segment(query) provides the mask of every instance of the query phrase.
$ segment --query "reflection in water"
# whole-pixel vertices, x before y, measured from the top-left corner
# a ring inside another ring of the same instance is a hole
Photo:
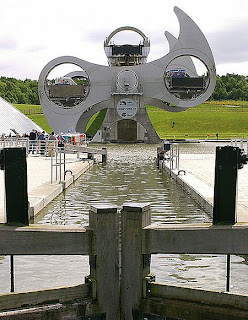
[[[116,205],[120,208],[124,202],[130,201],[139,202],[147,202],[151,203],[152,213],[152,223],[179,223],[204,222],[209,221],[209,218],[203,210],[197,206],[195,202],[165,174],[159,172],[155,164],[156,150],[156,146],[138,145],[110,145],[108,148],[108,161],[106,165],[100,164],[95,166],[83,176],[80,180],[75,183],[75,187],[68,189],[65,194],[61,195],[58,200],[52,202],[43,212],[44,218],[38,223],[67,224],[75,224],[88,225],[88,213],[90,206],[99,203],[111,203]]]
[[[179,187],[165,174],[160,173],[156,166],[155,159],[157,145],[140,145],[108,145],[108,162],[104,164],[99,163],[95,165],[72,186],[44,209],[36,223],[43,224],[79,224],[83,226],[88,225],[88,212],[91,205],[99,203],[109,203],[116,204],[120,209],[124,202],[130,201],[139,202],[151,202],[152,222],[157,224],[170,223],[201,223],[210,221],[209,216]],[[168,284],[184,285],[199,288],[225,291],[226,265],[226,256],[216,255],[158,254],[152,256],[151,270],[156,276],[156,281]],[[88,257],[82,256],[67,257],[63,256],[20,256],[15,258],[16,274],[16,291],[29,290],[66,285],[75,285],[84,282],[84,276],[89,274]],[[248,285],[246,279],[248,267],[245,263],[244,257],[232,256],[232,270],[231,274],[232,292],[248,292]],[[215,149],[214,145],[206,144],[198,144],[182,145],[181,151],[187,153],[213,153]],[[8,257],[0,262],[0,274],[1,292],[9,292],[9,280],[8,276],[9,268]]]

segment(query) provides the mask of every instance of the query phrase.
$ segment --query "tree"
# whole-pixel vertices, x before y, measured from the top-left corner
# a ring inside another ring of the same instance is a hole
[[[228,74],[221,76],[217,76],[215,89],[211,97],[211,99],[218,100],[247,100],[248,102],[248,81],[246,77],[242,75],[234,74]]]
[[[7,101],[11,103],[24,104],[39,104],[38,91],[38,83],[36,80],[26,79],[24,81],[15,79],[16,78],[1,77],[0,80],[0,96],[7,100]]]

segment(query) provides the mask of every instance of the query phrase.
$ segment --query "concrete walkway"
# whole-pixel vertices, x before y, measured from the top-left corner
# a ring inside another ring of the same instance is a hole
[[[214,191],[215,162],[215,154],[180,154],[179,170],[183,170],[187,173],[184,176],[184,172],[179,172],[178,176],[178,170],[172,170],[171,174],[174,179],[195,198],[197,202],[201,204],[208,212],[212,212]],[[248,222],[248,164],[238,171],[238,188],[237,221],[241,223],[244,222]],[[169,162],[164,160],[163,166],[165,171],[169,172]]]
[[[33,217],[51,201],[78,178],[82,174],[87,170],[93,165],[93,160],[84,159],[80,161],[77,158],[76,154],[66,154],[66,170],[71,170],[72,174],[68,172],[66,175],[66,179],[59,184],[59,181],[55,181],[55,166],[53,169],[53,183],[51,184],[51,157],[32,156],[28,155],[27,159],[28,191],[28,197],[30,205],[30,216]],[[0,223],[5,223],[4,204],[4,171],[0,170]],[[62,170],[62,181],[64,176],[64,172]],[[58,171],[58,179],[59,177],[59,169]]]

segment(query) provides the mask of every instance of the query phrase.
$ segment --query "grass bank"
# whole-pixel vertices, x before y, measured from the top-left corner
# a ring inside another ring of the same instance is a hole
[[[160,138],[165,139],[207,139],[205,138],[214,139],[217,131],[219,135],[219,139],[226,139],[243,137],[248,139],[248,101],[211,101],[189,109],[185,111],[176,113],[172,112],[168,112],[152,106],[147,106],[147,111],[151,121]],[[98,129],[105,114],[104,109],[102,112],[94,115],[89,122],[87,127],[88,133],[93,134]],[[33,114],[27,116],[48,132],[52,131],[46,120],[43,114],[35,114],[35,110]],[[36,110],[42,107],[39,105],[14,105],[22,112],[27,109]]]
[[[43,113],[39,114],[35,113],[42,108],[41,107],[40,105],[18,104],[13,104],[16,108],[20,110],[21,112],[26,113],[26,109],[27,110],[31,111],[29,113],[31,114],[27,114],[28,119],[29,118],[37,124],[44,130],[49,133],[52,131]],[[33,110],[33,114],[32,112]]]
[[[147,106],[147,110],[151,121],[161,139],[169,139],[173,138],[180,139],[216,139],[216,133],[217,131],[220,139],[226,139],[243,137],[248,138],[248,102],[240,101],[213,101],[211,102],[207,102],[199,106],[190,108],[185,111],[177,113],[169,112],[150,106]]]

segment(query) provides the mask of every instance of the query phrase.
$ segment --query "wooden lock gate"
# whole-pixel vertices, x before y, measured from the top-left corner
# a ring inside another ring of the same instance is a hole
[[[151,213],[149,203],[126,203],[122,206],[121,215],[121,226],[119,227],[119,213],[116,206],[105,204],[92,206],[89,213],[89,227],[85,228],[78,226],[32,225],[19,227],[6,225],[0,225],[0,255],[90,255],[90,274],[86,279],[86,283],[79,286],[67,288],[43,290],[36,292],[4,294],[0,296],[0,311],[4,311],[10,314],[23,307],[46,304],[50,301],[61,303],[72,301],[80,301],[80,312],[75,317],[67,318],[61,315],[52,319],[158,319],[193,319],[207,319],[206,314],[211,314],[213,319],[248,319],[248,297],[242,295],[172,286],[160,284],[155,282],[154,276],[150,275],[150,255],[158,253],[221,254],[247,254],[248,225],[222,226],[214,226],[208,223],[204,224],[184,225],[150,225]],[[21,318],[21,312],[18,319],[30,319],[26,317]],[[0,318],[3,317],[4,313],[0,313]]]

